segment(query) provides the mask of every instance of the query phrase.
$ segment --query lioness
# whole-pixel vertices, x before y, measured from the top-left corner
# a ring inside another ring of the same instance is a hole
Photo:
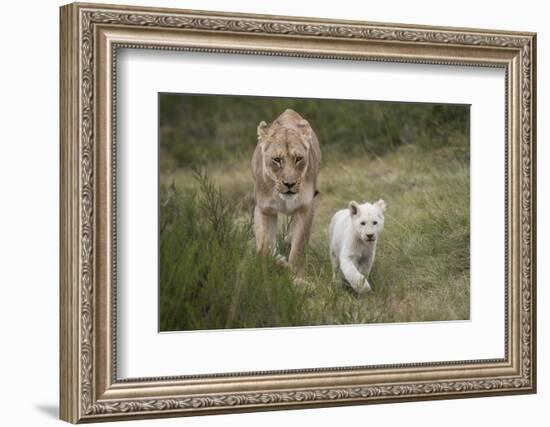
[[[258,142],[252,158],[252,171],[255,189],[254,229],[257,251],[271,250],[275,251],[275,242],[278,214],[292,215],[291,226],[291,247],[288,261],[292,269],[301,272],[301,260],[306,244],[309,239],[314,213],[313,199],[317,192],[317,181],[321,160],[321,153],[318,140],[309,123],[293,110],[288,109],[269,125],[264,121],[260,122],[257,128]],[[278,254],[279,260],[286,264],[286,259]]]

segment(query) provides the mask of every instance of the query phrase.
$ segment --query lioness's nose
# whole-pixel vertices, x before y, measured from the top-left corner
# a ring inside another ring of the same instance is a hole
[[[284,185],[289,189],[291,189],[296,183],[297,182],[293,182],[287,183],[289,182],[283,182]]]
[[[374,238],[374,234],[367,234],[366,237],[370,240],[372,240]]]

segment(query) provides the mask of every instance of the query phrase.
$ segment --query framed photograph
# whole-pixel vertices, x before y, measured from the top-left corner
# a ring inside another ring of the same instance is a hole
[[[72,4],[61,7],[61,56],[60,113],[61,156],[60,417],[72,423],[267,410],[529,393],[536,392],[536,237],[535,126],[536,36],[529,33],[87,4]]]

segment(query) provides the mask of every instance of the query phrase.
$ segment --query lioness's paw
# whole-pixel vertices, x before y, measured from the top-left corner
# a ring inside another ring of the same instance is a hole
[[[280,254],[276,254],[275,257],[275,261],[278,266],[283,267],[288,267],[289,265],[288,261],[287,260],[284,256]]]
[[[311,285],[311,283],[302,277],[297,276],[293,278],[293,281],[294,285],[299,286],[305,287]]]

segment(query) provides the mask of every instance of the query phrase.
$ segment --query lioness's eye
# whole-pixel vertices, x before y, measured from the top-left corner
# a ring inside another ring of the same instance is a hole
[[[360,225],[364,226],[367,224],[365,223],[367,222],[363,221],[359,223],[361,224]]]
[[[303,159],[303,157],[296,157],[296,163],[298,163],[302,161]]]
[[[379,223],[377,221],[373,221],[373,225],[377,225]]]
[[[281,162],[281,158],[280,158],[276,157],[278,158],[273,158],[273,161],[276,163],[280,164]]]

